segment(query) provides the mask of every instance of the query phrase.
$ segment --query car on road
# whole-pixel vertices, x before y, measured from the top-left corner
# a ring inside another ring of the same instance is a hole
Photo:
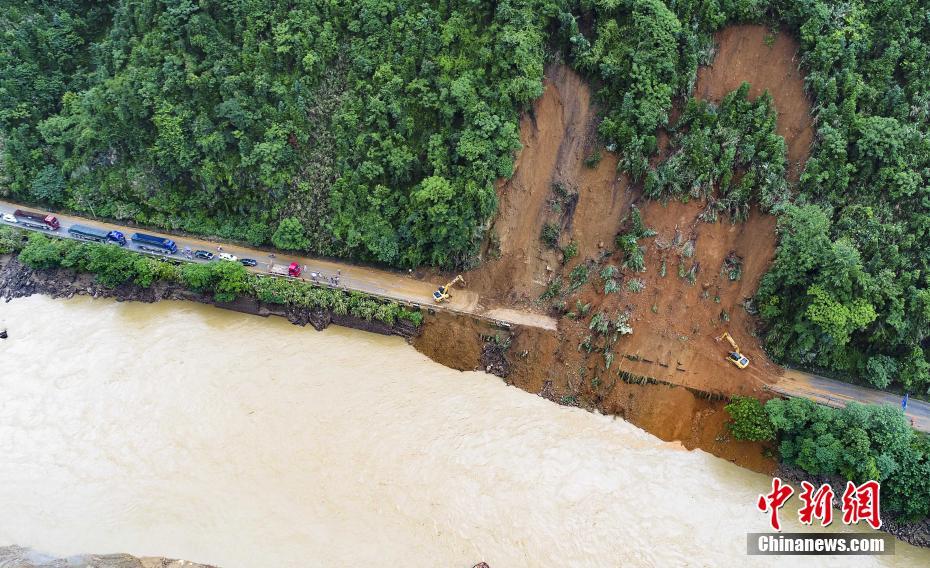
[[[247,258],[243,258],[238,261],[243,265],[247,267],[253,267],[257,266],[257,262],[255,259]]]
[[[2,217],[3,221],[11,223],[17,223],[17,221],[16,217],[12,214],[7,213],[2,215]]]
[[[211,252],[203,250],[197,250],[194,252],[194,256],[201,259],[208,260],[208,261],[213,260],[215,255]]]
[[[227,261],[231,261],[233,262],[238,261],[238,257],[232,254],[223,252],[225,253],[219,253],[218,258],[221,260]]]

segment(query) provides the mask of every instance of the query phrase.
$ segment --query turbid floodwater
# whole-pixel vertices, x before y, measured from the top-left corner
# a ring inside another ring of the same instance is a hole
[[[61,301],[37,296],[0,305],[0,323],[9,328],[10,338],[0,344],[0,545],[18,544],[60,556],[91,552],[120,552],[181,558],[228,567],[386,566],[467,567],[483,559],[493,568],[529,566],[744,566],[746,532],[767,530],[767,519],[753,507],[770,480],[699,451],[690,452],[660,440],[621,420],[557,405],[504,384],[499,378],[480,373],[454,371],[436,364],[398,339],[335,328],[318,333],[275,318],[263,319],[190,303],[133,304],[83,298]],[[930,565],[930,552],[898,543],[896,557],[855,558],[856,565]],[[848,566],[850,558],[806,558],[805,565]],[[798,560],[755,557],[751,565],[796,565]],[[787,530],[798,529],[791,504],[782,513]]]

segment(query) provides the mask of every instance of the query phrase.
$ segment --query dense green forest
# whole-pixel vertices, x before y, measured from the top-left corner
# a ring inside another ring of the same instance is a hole
[[[304,0],[288,2],[232,1],[2,1],[3,45],[0,49],[0,131],[3,155],[2,194],[117,219],[248,240],[257,244],[270,241],[281,219],[299,222],[298,238],[286,240],[314,253],[365,258],[395,265],[462,265],[470,259],[495,208],[494,180],[511,174],[513,155],[519,146],[518,112],[542,93],[545,8],[538,2],[415,2]]]
[[[604,114],[599,129],[604,145],[621,157],[620,166],[655,196],[697,195],[711,198],[711,212],[740,219],[753,199],[779,215],[780,249],[756,297],[770,353],[779,360],[866,378],[876,386],[926,394],[930,385],[930,245],[930,20],[920,0],[506,0],[501,2],[422,0],[162,1],[0,0],[0,195],[99,216],[401,266],[467,266],[472,263],[496,205],[494,180],[510,175],[519,145],[518,115],[541,94],[544,63],[561,58],[592,81]],[[677,124],[668,124],[672,105],[691,93],[699,65],[713,59],[712,33],[733,22],[761,22],[797,37],[817,132],[813,153],[796,188],[784,185],[784,150],[772,133],[773,110],[769,100],[749,101],[737,92],[720,109],[692,103]],[[662,127],[673,133],[679,153],[654,168],[650,165]]]
[[[736,397],[726,408],[732,418],[728,428],[736,439],[777,442],[781,459],[812,475],[851,480],[858,483],[873,479],[881,482],[881,504],[884,509],[894,511],[909,521],[930,516],[930,438],[912,430],[899,408],[853,403],[841,410],[823,406],[804,399],[773,399],[764,404],[753,398]]]

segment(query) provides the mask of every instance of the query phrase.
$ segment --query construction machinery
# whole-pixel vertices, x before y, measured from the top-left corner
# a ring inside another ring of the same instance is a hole
[[[749,364],[749,359],[741,353],[738,345],[730,334],[725,331],[722,335],[716,338],[715,341],[720,341],[725,338],[733,349],[728,354],[727,359],[737,367],[744,370]]]
[[[462,275],[457,275],[455,278],[443,286],[439,286],[437,290],[433,292],[433,298],[436,303],[442,303],[451,297],[451,292],[452,288],[455,284],[460,283],[464,286],[466,284]]]

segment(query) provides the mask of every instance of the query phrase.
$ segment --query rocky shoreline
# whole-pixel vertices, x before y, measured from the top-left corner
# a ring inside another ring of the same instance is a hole
[[[126,554],[110,554],[100,555],[92,554],[82,555],[65,558],[58,558],[40,553],[28,548],[13,545],[0,548],[0,568],[141,568],[216,568],[209,565],[200,564],[188,561],[169,559],[157,557],[137,557]]]
[[[113,288],[104,287],[96,283],[93,275],[68,269],[34,270],[22,264],[14,255],[2,255],[0,259],[0,298],[5,301],[40,294],[55,298],[69,298],[80,295],[96,298],[110,298],[119,301],[135,301],[149,303],[165,300],[178,300],[193,301],[239,312],[266,317],[274,315],[286,318],[293,324],[301,326],[310,325],[320,332],[331,324],[384,335],[397,335],[408,339],[417,334],[418,329],[407,321],[399,321],[392,325],[374,320],[370,321],[349,315],[340,315],[324,309],[308,309],[262,302],[252,297],[244,296],[228,303],[216,302],[211,295],[194,292],[177,283],[156,282],[149,289],[132,284],[126,284]]]

